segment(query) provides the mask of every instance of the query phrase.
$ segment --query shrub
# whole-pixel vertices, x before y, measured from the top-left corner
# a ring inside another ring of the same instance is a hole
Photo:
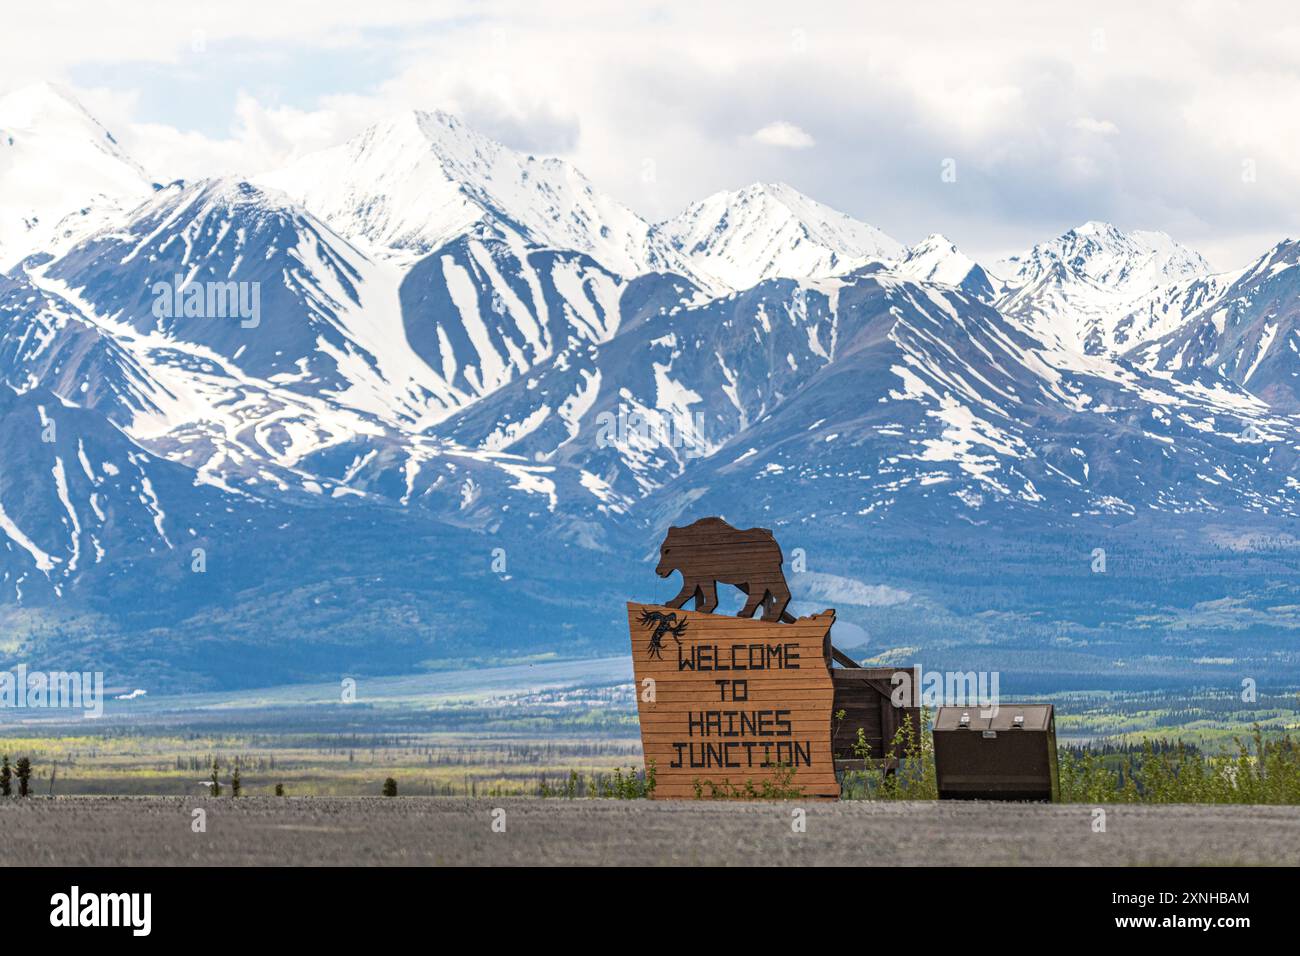
[[[611,774],[597,772],[585,778],[575,770],[570,770],[568,777],[562,782],[554,785],[543,777],[538,783],[536,793],[542,797],[557,797],[571,799],[578,797],[617,799],[638,799],[652,797],[656,784],[655,762],[650,760],[643,771],[638,772],[635,767],[628,768],[626,774],[620,766]]]
[[[934,756],[933,737],[929,730],[931,711],[927,707],[921,711],[921,727],[913,727],[911,715],[906,715],[877,763],[863,770],[845,772],[841,783],[842,796],[846,799],[920,800],[937,799],[938,795]],[[863,729],[858,727],[855,742],[852,747],[855,758],[870,762],[873,758]],[[884,757],[895,765],[890,768]]]
[[[1182,803],[1300,804],[1300,743],[1288,734],[1267,740],[1257,725],[1248,739],[1234,738],[1234,750],[1209,755],[1181,742],[1144,740],[1138,749],[1102,754],[1063,747],[1060,755],[1061,799],[1066,802],[1106,803],[1111,802]]]

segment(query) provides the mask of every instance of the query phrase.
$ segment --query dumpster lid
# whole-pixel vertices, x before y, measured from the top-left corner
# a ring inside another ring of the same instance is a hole
[[[996,715],[984,716],[995,708],[976,704],[966,707],[943,706],[939,708],[934,725],[934,731],[982,730],[1011,731],[1019,729],[1045,732],[1051,724],[1053,715],[1053,704],[1025,704],[999,703],[996,708]],[[967,718],[966,722],[961,721],[963,717]]]

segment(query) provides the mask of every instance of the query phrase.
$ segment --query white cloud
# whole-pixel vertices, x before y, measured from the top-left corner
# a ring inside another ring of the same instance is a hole
[[[1100,120],[1089,117],[1081,117],[1074,120],[1071,124],[1071,128],[1085,132],[1100,135],[1112,136],[1119,134],[1119,129],[1114,123],[1107,120]]]
[[[757,142],[765,145],[793,149],[806,149],[815,145],[815,139],[802,129],[795,125],[784,121],[777,121],[768,124],[757,130],[751,137]]]
[[[1226,269],[1262,251],[1258,238],[1300,233],[1300,157],[1299,12],[1290,0],[1261,0],[1246,13],[1206,0],[1170,7],[1117,0],[1050,8],[1028,17],[1020,0],[886,5],[865,19],[856,0],[793,9],[783,0],[684,5],[576,0],[542,6],[522,0],[413,2],[318,0],[305,17],[297,6],[249,0],[178,6],[164,0],[91,4],[52,0],[7,9],[0,90],[40,76],[95,90],[107,124],[158,178],[263,169],[307,148],[339,140],[396,108],[444,108],[514,147],[569,158],[604,189],[651,219],[672,215],[701,195],[759,180],[784,182],[909,242],[940,230],[977,257],[1022,247],[1090,218],[1170,232]],[[955,183],[940,178],[942,160],[954,158],[961,173]],[[1255,181],[1243,184],[1240,172],[1246,158],[1259,170]],[[794,145],[815,129],[816,149],[772,147]]]
[[[827,573],[805,572],[797,577],[798,587],[807,600],[824,600],[834,603],[849,604],[866,607],[886,607],[905,603],[911,599],[911,593],[885,585],[867,584],[856,579]]]

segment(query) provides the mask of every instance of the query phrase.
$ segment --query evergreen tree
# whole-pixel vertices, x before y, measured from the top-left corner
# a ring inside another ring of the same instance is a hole
[[[395,779],[391,777],[387,777],[383,785],[382,795],[389,797],[395,797],[397,794],[397,783]]]
[[[214,758],[212,765],[210,776],[210,795],[214,797],[220,796],[221,792],[221,786],[219,780],[219,766],[218,759]]]
[[[240,796],[241,792],[241,784],[239,768],[235,766],[232,771],[230,782],[231,790],[231,796],[236,798]]]
[[[285,795],[284,791],[284,787],[282,783],[277,783],[275,786],[275,796],[279,797],[283,797]]]
[[[25,797],[29,795],[29,784],[31,773],[31,766],[30,759],[26,757],[22,757],[17,762],[15,770],[19,783],[19,797]]]
[[[12,770],[7,753],[3,758],[3,762],[0,766],[0,796],[12,796]]]

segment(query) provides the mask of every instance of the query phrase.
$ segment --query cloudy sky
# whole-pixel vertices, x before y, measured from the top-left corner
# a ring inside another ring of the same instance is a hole
[[[512,147],[570,158],[602,188],[653,220],[673,214],[697,197],[760,180],[784,181],[909,243],[940,230],[974,255],[992,259],[1091,219],[1170,232],[1224,269],[1244,264],[1282,237],[1300,235],[1300,13],[1294,2],[1097,2],[1070,6],[1029,2],[783,3],[436,2],[403,0],[284,2],[151,0],[47,1],[7,8],[0,90],[47,78],[69,86],[158,179],[264,170],[294,155],[342,140],[383,114],[411,107],[445,109]]]

